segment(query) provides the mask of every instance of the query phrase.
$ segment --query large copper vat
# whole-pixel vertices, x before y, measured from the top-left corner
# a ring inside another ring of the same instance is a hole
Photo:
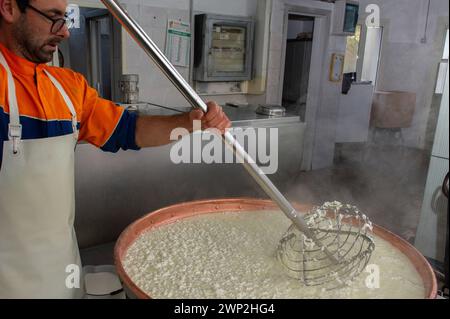
[[[126,254],[128,249],[133,243],[142,233],[166,224],[197,215],[224,212],[254,211],[273,210],[278,208],[272,201],[246,198],[238,198],[236,199],[223,199],[196,201],[178,204],[160,209],[149,214],[138,220],[132,224],[122,233],[117,242],[115,248],[115,262],[118,274],[122,281],[126,291],[134,297],[142,299],[148,299],[152,297],[140,289],[127,274],[124,268],[122,261]],[[437,295],[437,284],[434,272],[430,265],[420,252],[403,239],[381,227],[374,225],[374,234],[389,242],[403,253],[411,262],[417,270],[423,281],[426,293],[426,298],[431,299],[435,299]],[[306,205],[297,205],[298,210],[303,211],[311,207]]]

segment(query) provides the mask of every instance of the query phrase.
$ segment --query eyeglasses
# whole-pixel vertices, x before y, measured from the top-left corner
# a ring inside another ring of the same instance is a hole
[[[49,20],[52,21],[51,31],[52,35],[57,33],[62,29],[65,24],[69,30],[72,27],[74,23],[74,19],[68,17],[66,13],[64,17],[65,18],[61,18],[55,19],[48,16],[44,13],[31,5],[28,4],[27,7],[31,9]]]

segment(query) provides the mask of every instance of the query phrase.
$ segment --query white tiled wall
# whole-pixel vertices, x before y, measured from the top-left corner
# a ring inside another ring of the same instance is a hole
[[[381,18],[386,30],[379,74],[381,90],[403,90],[417,92],[418,100],[413,126],[403,132],[407,145],[414,147],[423,147],[427,122],[435,80],[434,75],[436,67],[435,60],[439,62],[442,46],[441,35],[448,27],[448,2],[444,0],[432,0],[427,30],[427,43],[420,43],[425,27],[426,7],[423,0],[359,0],[362,7],[370,3],[380,4],[381,10]],[[280,104],[281,100],[282,68],[283,40],[285,5],[299,5],[306,4],[328,9],[330,4],[313,0],[194,0],[195,10],[221,14],[254,16],[258,13],[258,1],[270,1],[272,10],[270,17],[270,36],[268,48],[268,65],[262,69],[267,70],[266,89],[265,94],[251,95],[246,94],[205,96],[205,100],[213,99],[221,103],[229,101],[240,102]],[[340,85],[328,81],[327,75],[329,62],[332,53],[345,53],[345,37],[331,36],[328,42],[324,64],[323,83],[316,111],[317,115],[314,130],[313,168],[319,168],[331,165],[333,159]],[[124,73],[139,73],[140,79],[141,99],[170,106],[188,106],[183,97],[149,60],[139,47],[126,34],[124,43],[125,51],[123,66]],[[134,16],[160,48],[164,50],[167,18],[188,20],[189,0],[122,0],[130,14]],[[73,0],[82,5],[91,4],[98,7],[101,1],[87,0]],[[187,80],[189,71],[187,68],[178,69]]]
[[[428,22],[426,18],[428,10],[428,1],[420,0],[360,0],[361,5],[376,4],[380,6],[381,23],[384,28],[379,74],[378,89],[387,91],[394,90],[416,92],[417,98],[416,109],[412,127],[402,130],[406,145],[411,147],[424,148],[426,132],[436,80],[437,69],[442,55],[446,31],[448,27],[449,5],[448,0],[431,0],[430,5]],[[427,42],[422,42],[425,33]]]
[[[123,74],[139,74],[140,78],[140,100],[170,106],[187,106],[187,104],[181,95],[166,78],[140,47],[134,41],[129,35],[124,32],[123,53]],[[166,32],[167,23],[168,19],[179,19],[185,21],[189,21],[189,15],[188,10],[183,10],[172,8],[167,8],[155,7],[151,1],[140,1],[137,3],[127,0],[124,6],[130,15],[136,19],[137,21],[159,48],[163,51],[165,50]],[[184,78],[188,80],[189,72],[188,68],[179,67],[178,70]],[[146,5],[147,2],[152,3],[152,6]]]
[[[282,91],[280,87],[283,82],[282,60],[284,47],[283,39],[285,12],[285,4],[306,4],[330,8],[331,4],[310,0],[266,0],[271,4],[269,45],[264,49],[268,50],[268,66],[260,68],[267,71],[266,88],[264,94],[254,95],[247,95],[243,94],[227,95],[204,96],[205,100],[215,100],[220,103],[230,101],[240,103],[261,103],[280,104]],[[140,75],[140,94],[141,100],[169,106],[189,106],[183,97],[161,73],[129,36],[125,33],[123,45],[123,73],[136,73]],[[165,45],[166,24],[168,19],[181,19],[189,22],[188,0],[124,0],[120,2],[126,7],[130,15],[136,19],[159,47],[163,50]],[[335,136],[335,127],[338,111],[338,97],[340,86],[328,81],[324,73],[322,89],[320,95],[322,99],[318,104],[313,153],[313,168],[318,168],[330,166],[333,160]],[[195,11],[235,15],[256,16],[258,11],[258,2],[263,0],[194,0]],[[327,54],[330,58],[332,52],[345,52],[345,38],[339,37],[332,37],[328,44]],[[183,76],[188,80],[189,68],[177,68]],[[98,5],[98,1],[78,1],[81,3],[92,2]],[[264,73],[260,76],[264,78]]]
[[[188,104],[178,91],[172,85],[161,73],[128,35],[125,35],[123,73],[136,73],[140,75],[140,96],[142,101],[148,101],[169,106],[188,106]],[[178,0],[164,1],[148,1],[124,0],[123,3],[130,15],[136,18],[139,23],[161,50],[165,51],[166,31],[167,23],[168,19],[179,19],[185,21],[189,21],[189,0],[182,1]],[[212,1],[198,0],[194,0],[194,10],[197,12],[203,12],[238,15],[244,15],[255,16],[256,12],[257,0],[248,0],[242,1],[236,0],[224,2],[217,0]],[[224,103],[229,101],[241,103],[247,102],[245,95],[239,94],[234,95],[215,96],[204,96],[205,101],[213,99],[220,103]],[[189,81],[189,68],[177,67],[178,70],[185,79]],[[214,89],[208,90],[209,93],[221,88],[216,85]],[[223,91],[227,91],[226,86]]]

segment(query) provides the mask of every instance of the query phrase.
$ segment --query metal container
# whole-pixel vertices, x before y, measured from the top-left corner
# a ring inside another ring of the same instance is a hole
[[[123,104],[134,104],[139,102],[139,86],[138,88],[139,80],[139,75],[137,74],[125,74],[121,76],[119,84],[121,92],[122,100]]]
[[[228,212],[262,211],[280,209],[272,201],[247,198],[237,198],[235,199],[229,199],[207,200],[183,203],[163,208],[155,211],[138,220],[132,224],[122,233],[117,242],[115,248],[114,256],[117,272],[123,283],[125,289],[129,296],[144,299],[148,299],[152,297],[140,289],[132,280],[126,272],[122,261],[125,257],[128,249],[141,234],[161,226],[175,222],[182,219],[204,214]],[[373,233],[379,237],[387,241],[403,253],[410,261],[420,275],[423,281],[426,293],[425,295],[427,299],[435,299],[437,295],[437,282],[433,270],[423,255],[416,249],[406,241],[392,233],[378,226],[374,225]],[[308,205],[297,205],[296,208],[300,211],[312,208]]]
[[[262,115],[266,115],[272,117],[281,117],[285,116],[286,112],[286,110],[284,107],[277,105],[259,105],[255,112],[258,114]]]

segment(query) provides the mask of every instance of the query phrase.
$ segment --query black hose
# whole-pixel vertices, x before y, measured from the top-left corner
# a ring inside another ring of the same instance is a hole
[[[445,178],[442,186],[442,190],[443,194],[447,197],[448,200],[449,196],[449,179],[450,173],[447,173],[446,177]]]
[[[450,216],[449,211],[449,207],[447,203],[447,227],[446,240],[445,257],[444,264],[445,282],[446,288],[450,288],[450,284],[449,263],[449,220]],[[447,197],[448,200],[449,196],[449,173],[447,173],[446,177],[443,184],[442,189],[443,194]]]

